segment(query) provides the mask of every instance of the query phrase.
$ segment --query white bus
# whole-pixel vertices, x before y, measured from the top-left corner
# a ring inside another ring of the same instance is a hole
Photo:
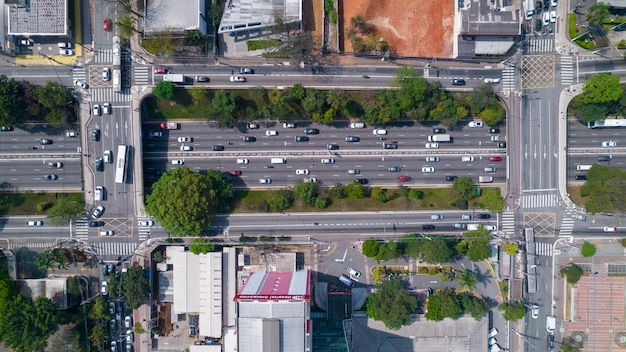
[[[115,182],[118,183],[126,183],[126,178],[129,153],[129,147],[126,145],[119,145],[118,148]]]
[[[606,119],[603,121],[594,121],[588,122],[588,128],[613,128],[626,127],[626,119]]]

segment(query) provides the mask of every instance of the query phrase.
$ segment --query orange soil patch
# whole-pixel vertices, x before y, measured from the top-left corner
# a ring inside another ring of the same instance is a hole
[[[306,32],[310,32],[313,38],[314,51],[319,51],[322,45],[322,38],[324,29],[323,26],[323,15],[324,7],[323,0],[303,0],[303,11],[304,29]]]
[[[346,33],[350,25],[350,19],[359,14],[363,16],[367,24],[375,27],[378,34],[390,45],[392,54],[401,56],[449,58],[453,56],[454,10],[454,1],[413,0],[343,0],[342,28],[341,33]],[[344,37],[345,52],[353,52],[350,41]]]

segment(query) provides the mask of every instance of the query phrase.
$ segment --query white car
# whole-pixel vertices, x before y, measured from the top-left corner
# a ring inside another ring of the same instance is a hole
[[[426,157],[426,162],[439,162],[440,160],[440,158],[439,157],[435,157],[429,156],[431,157]]]
[[[103,106],[103,114],[108,115],[110,115],[112,112],[111,104],[109,103],[104,103]]]
[[[425,148],[430,149],[437,149],[439,148],[439,144],[437,143],[426,143],[425,146]]]
[[[551,0],[551,5],[552,7],[556,7],[557,5],[557,0]]]
[[[86,83],[76,79],[73,82],[75,83],[73,84],[83,89],[87,89],[88,87],[88,85]]]
[[[304,178],[303,181],[305,183],[316,183],[317,181],[317,179],[315,178]]]
[[[373,131],[373,135],[385,135],[387,134],[387,130],[383,129],[374,129]]]
[[[246,82],[246,78],[245,77],[237,76],[231,76],[230,79],[231,82]]]
[[[348,174],[360,174],[360,170],[358,169],[349,169],[348,172]]]
[[[178,137],[178,142],[180,143],[184,143],[193,142],[193,141],[192,137]]]
[[[105,209],[105,208],[101,205],[94,210],[92,214],[92,218],[96,219],[97,218],[101,217]]]
[[[616,147],[616,141],[610,140],[608,141],[603,141],[602,143],[602,147]]]
[[[539,307],[537,305],[533,305],[532,307],[531,314],[533,319],[537,319],[539,315]]]
[[[309,174],[309,170],[307,169],[297,169],[296,171],[296,175],[307,175]]]
[[[177,160],[172,160],[172,165],[184,165],[184,160],[180,159],[175,159]]]
[[[103,81],[109,81],[111,76],[111,72],[110,68],[104,68],[103,71]]]
[[[103,236],[112,236],[114,235],[114,231],[112,230],[109,230],[105,231],[100,231],[100,235]]]
[[[293,123],[283,123],[283,128],[287,129],[290,128],[296,128],[295,124]]]
[[[484,81],[484,83],[488,83],[486,84],[493,83],[499,83],[500,81],[500,79],[498,78],[485,78]]]
[[[261,178],[260,180],[259,178],[259,183],[262,184],[270,184],[272,182],[270,178]]]
[[[267,130],[266,132],[266,136],[277,136],[278,134],[279,133],[275,130]]]
[[[154,225],[154,221],[150,220],[145,220],[147,221],[140,221],[138,222],[139,226],[152,226]]]
[[[93,106],[93,115],[96,116],[101,116],[101,109],[100,105],[97,105],[97,104]]]
[[[618,230],[618,228],[614,226],[605,226],[603,229],[604,232],[617,232]]]
[[[463,214],[462,217],[463,220],[471,220],[473,219],[473,215],[471,214]]]
[[[555,23],[556,21],[556,16],[557,18],[556,11],[551,11],[550,14],[550,21],[551,23]]]
[[[433,173],[435,171],[434,167],[422,167],[422,169],[421,169],[423,173]]]
[[[105,150],[103,155],[103,159],[105,163],[112,163],[112,154],[111,150]]]
[[[484,225],[484,228],[489,231],[496,231],[497,229],[498,228],[494,225]]]
[[[482,128],[483,126],[483,122],[480,120],[473,120],[475,121],[470,121],[468,125],[471,128]]]
[[[126,328],[128,329],[132,327],[132,317],[130,316],[126,316],[124,321],[125,327]]]
[[[107,281],[103,281],[101,285],[101,291],[102,295],[107,295],[108,293],[108,283]]]
[[[75,138],[77,138],[79,135],[79,133],[75,131],[67,131],[66,133],[66,137]]]
[[[248,164],[249,162],[249,160],[247,159],[237,159],[237,164]]]
[[[321,163],[324,164],[334,164],[335,162],[335,160],[331,158],[323,158],[325,159],[321,159]]]
[[[61,42],[57,44],[59,49],[70,49],[72,48],[72,44],[68,42]]]
[[[465,156],[463,157],[462,158],[462,162],[472,162],[474,161],[474,157],[472,156]]]
[[[74,55],[74,51],[69,49],[60,49],[59,51],[59,55],[64,56],[72,56]]]
[[[133,343],[134,339],[134,335],[133,331],[129,329],[129,330],[126,331],[126,343],[129,344]]]
[[[39,220],[35,220],[37,221],[28,221],[27,224],[29,226],[36,226],[38,227],[43,225],[43,222]]]
[[[193,147],[188,145],[184,145],[180,147],[180,150],[183,151],[192,151],[193,149]]]
[[[358,271],[350,267],[348,270],[349,274],[354,277],[357,278],[361,276],[361,273]]]
[[[360,123],[352,123],[350,124],[350,128],[358,129],[363,128],[365,128],[365,125],[366,124],[358,122]]]

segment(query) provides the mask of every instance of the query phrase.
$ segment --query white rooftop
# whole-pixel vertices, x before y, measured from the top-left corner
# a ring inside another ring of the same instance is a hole
[[[219,33],[237,32],[263,28],[274,25],[276,18],[282,19],[284,23],[302,22],[302,0],[227,0],[227,1],[219,28]]]
[[[8,20],[7,26],[9,35],[26,35],[30,36],[34,35],[43,36],[64,36],[68,35],[67,26],[67,19],[68,7],[67,0],[31,0],[21,4],[6,4]]]
[[[147,0],[147,6],[145,22],[145,32],[149,34],[163,33],[169,30],[174,33],[181,33],[187,30],[199,30],[201,33],[206,34],[206,25],[204,19],[202,18],[205,6],[205,0]]]

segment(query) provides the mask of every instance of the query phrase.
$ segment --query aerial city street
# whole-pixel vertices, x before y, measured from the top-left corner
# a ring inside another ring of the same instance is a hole
[[[626,267],[623,263],[626,162],[626,94],[620,80],[626,75],[626,18],[623,0],[551,0],[412,2],[364,0],[258,0],[102,1],[33,0],[2,5],[0,72],[0,282],[0,342],[6,351],[490,351],[626,351]]]

